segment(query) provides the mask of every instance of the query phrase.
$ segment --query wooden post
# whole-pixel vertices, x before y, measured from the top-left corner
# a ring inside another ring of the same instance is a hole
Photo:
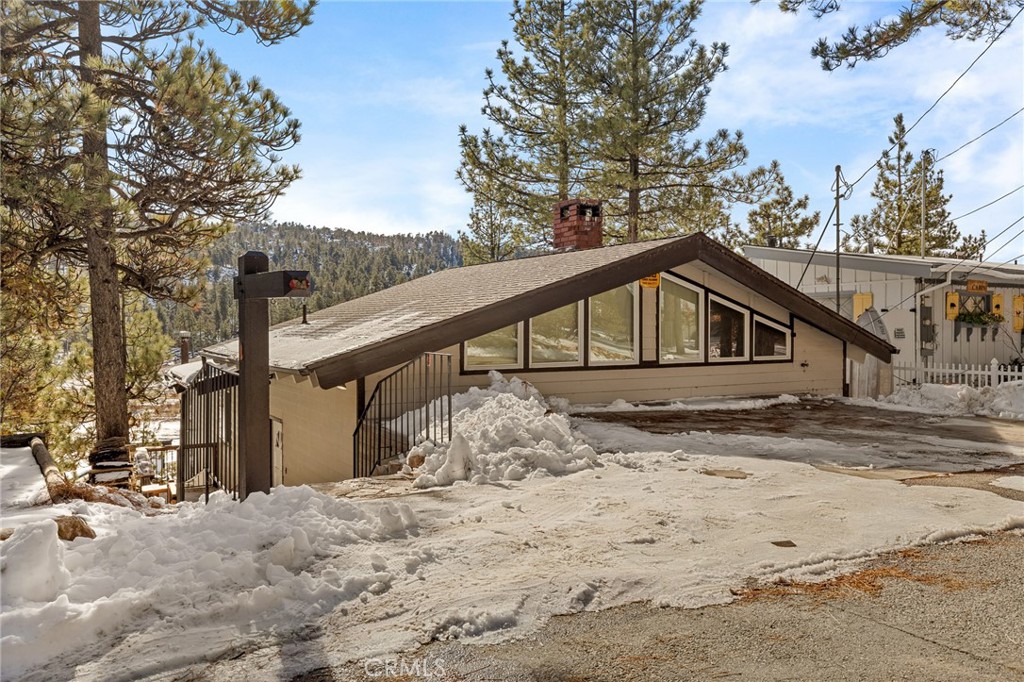
[[[271,430],[269,418],[269,301],[265,298],[249,298],[244,294],[245,275],[268,272],[269,260],[266,254],[250,251],[238,258],[239,364],[239,499],[244,500],[248,494],[258,491],[269,492],[271,485]]]
[[[269,260],[266,254],[251,251],[238,258],[238,275],[235,279],[235,297],[238,301],[239,328],[238,437],[238,489],[239,499],[244,500],[248,494],[257,491],[268,493],[272,484],[272,429],[270,415],[269,308],[268,298],[295,297],[308,297],[311,292],[311,281],[307,271],[281,271],[269,272]]]

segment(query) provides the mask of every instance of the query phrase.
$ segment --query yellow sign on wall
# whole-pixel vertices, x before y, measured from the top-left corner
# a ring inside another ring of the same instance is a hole
[[[659,273],[639,279],[641,287],[646,288],[658,288],[660,284],[660,273]]]
[[[1013,297],[1013,330],[1016,332],[1024,331],[1024,295],[1018,295]]]
[[[946,296],[945,319],[950,320],[956,320],[959,314],[959,295],[955,292],[947,292]]]
[[[988,289],[988,285],[987,281],[981,280],[974,280],[968,279],[966,285],[967,292],[972,293],[987,293]]]

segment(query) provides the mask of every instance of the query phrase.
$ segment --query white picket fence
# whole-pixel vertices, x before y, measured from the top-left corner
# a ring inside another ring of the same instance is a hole
[[[995,386],[1003,382],[1016,381],[1024,381],[1024,369],[1020,366],[1002,365],[994,358],[990,363],[977,365],[963,364],[949,364],[930,366],[919,366],[893,363],[893,372],[896,388],[903,385],[928,383],[941,384],[965,384],[977,388],[985,386]]]

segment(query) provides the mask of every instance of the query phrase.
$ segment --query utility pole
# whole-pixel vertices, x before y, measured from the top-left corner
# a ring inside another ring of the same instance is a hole
[[[923,260],[926,254],[925,244],[926,232],[926,188],[927,164],[930,159],[930,150],[925,149],[922,153],[922,168],[921,191],[921,218],[920,241],[920,255]]]
[[[835,168],[836,173],[835,188],[835,211],[836,241],[836,276],[835,280],[836,286],[836,312],[841,314],[841,287],[840,289],[841,275],[840,246],[841,241],[840,228],[841,166],[837,164]]]

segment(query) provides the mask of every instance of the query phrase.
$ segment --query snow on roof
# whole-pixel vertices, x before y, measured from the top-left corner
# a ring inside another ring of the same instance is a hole
[[[435,351],[676,266],[698,260],[802,315],[833,335],[854,343],[887,362],[894,348],[842,317],[835,314],[702,233],[683,236],[448,269],[309,314],[307,323],[295,320],[272,327],[269,340],[270,365],[276,371],[310,376],[316,385],[329,388],[406,362],[424,352]],[[237,339],[204,349],[200,354],[215,361],[235,362],[238,354]]]
[[[164,374],[169,383],[185,385],[202,369],[203,363],[203,359],[199,358],[193,361],[168,368]]]
[[[276,370],[300,372],[322,361],[437,324],[448,322],[465,315],[578,276],[583,273],[687,239],[687,236],[664,239],[447,269],[309,314],[307,325],[295,320],[277,325],[270,332],[271,364]],[[237,339],[203,349],[202,354],[215,358],[237,359]]]

